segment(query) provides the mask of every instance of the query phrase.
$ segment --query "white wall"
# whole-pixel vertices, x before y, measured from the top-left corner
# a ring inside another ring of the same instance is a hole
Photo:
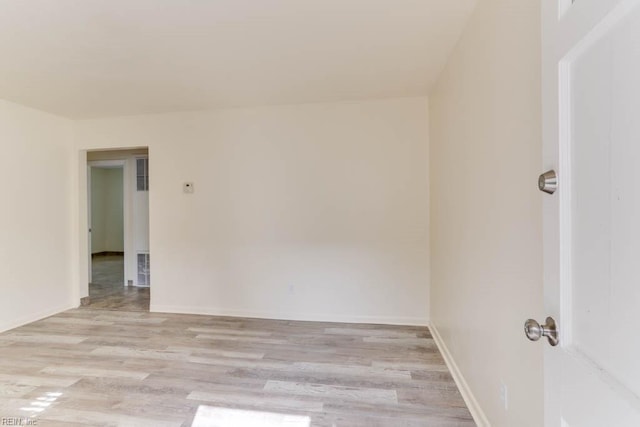
[[[537,190],[536,184],[541,165],[540,34],[540,2],[515,0],[481,0],[430,98],[431,188],[431,249],[432,253],[431,298],[432,322],[451,354],[475,398],[493,426],[543,426],[542,352],[544,344],[528,342],[523,333],[523,322],[530,317],[542,319],[542,261],[541,194]],[[503,409],[499,394],[501,381],[508,386],[508,410]]]
[[[123,201],[123,168],[107,168],[93,167],[91,171],[91,205],[92,253],[109,252],[124,252],[124,224]]]
[[[0,213],[0,332],[71,307],[74,302],[75,291],[71,286],[71,267],[72,223],[73,219],[70,190],[72,183],[72,126],[71,121],[14,104],[0,100],[0,180],[3,184],[2,195],[4,200]]]
[[[426,323],[428,319],[429,281],[428,260],[428,154],[427,101],[424,97],[348,103],[304,105],[141,116],[81,121],[76,124],[78,150],[148,146],[151,172],[150,197],[151,271],[153,286],[151,305],[153,310],[285,318],[406,323]],[[182,184],[187,180],[195,183],[195,194],[182,194]],[[78,205],[82,219],[83,191],[80,187]],[[79,179],[82,183],[82,152],[78,164]],[[81,265],[84,254],[81,246],[78,256]],[[80,280],[81,293],[87,292]]]

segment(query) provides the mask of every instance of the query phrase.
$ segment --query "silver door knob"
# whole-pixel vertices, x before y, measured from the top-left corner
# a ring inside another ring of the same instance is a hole
[[[529,340],[536,341],[543,337],[547,337],[548,341],[551,346],[555,346],[559,343],[557,327],[553,318],[547,316],[545,324],[541,325],[536,321],[532,319],[527,320],[524,325],[525,334]]]

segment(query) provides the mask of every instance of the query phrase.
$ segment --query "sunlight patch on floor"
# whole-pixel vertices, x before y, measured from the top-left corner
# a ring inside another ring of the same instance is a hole
[[[237,409],[221,408],[202,405],[199,407],[191,427],[279,427],[310,427],[310,418],[306,416],[293,415]]]
[[[33,401],[32,401],[29,406],[20,408],[22,411],[33,414],[30,417],[34,417],[38,414],[44,411],[54,403],[63,394],[59,392],[47,392]],[[6,419],[2,418],[2,425],[10,425],[5,423]],[[23,425],[23,424],[10,424],[13,425]],[[27,425],[31,424],[24,424]]]

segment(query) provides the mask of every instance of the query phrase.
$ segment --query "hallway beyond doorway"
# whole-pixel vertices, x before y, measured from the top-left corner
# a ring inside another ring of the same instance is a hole
[[[124,256],[120,255],[110,255],[106,256],[97,256],[93,258],[92,265],[92,282],[89,287],[90,307],[95,308],[114,310],[143,311],[149,311],[150,289],[141,287],[124,286]]]

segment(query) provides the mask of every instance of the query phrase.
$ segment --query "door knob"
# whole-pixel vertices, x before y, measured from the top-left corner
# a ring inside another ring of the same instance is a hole
[[[551,346],[556,346],[559,342],[556,324],[553,318],[547,316],[545,324],[541,325],[536,321],[532,319],[527,320],[524,325],[525,334],[530,341],[537,341],[543,336],[547,337],[548,341]]]
[[[539,176],[538,181],[538,187],[540,191],[550,194],[552,194],[557,190],[558,184],[557,175],[554,170],[549,170]]]

